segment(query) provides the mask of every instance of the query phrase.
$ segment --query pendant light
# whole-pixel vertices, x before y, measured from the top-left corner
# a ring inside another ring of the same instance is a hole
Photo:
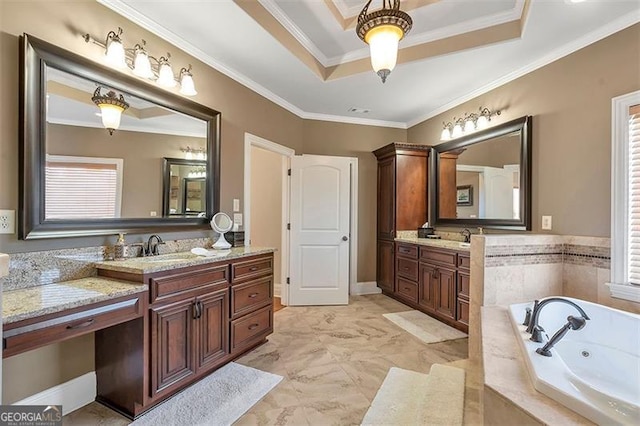
[[[383,8],[375,12],[367,13],[372,0],[368,0],[358,17],[356,32],[361,39],[370,46],[371,63],[374,70],[381,78],[383,83],[396,65],[399,41],[409,32],[412,26],[412,20],[410,16],[399,9],[400,0],[383,0]]]
[[[110,90],[104,96],[100,92],[102,87],[100,85],[95,91],[91,99],[100,109],[103,126],[108,130],[111,136],[115,130],[119,128],[122,114],[129,106],[122,94],[118,96],[114,91]]]

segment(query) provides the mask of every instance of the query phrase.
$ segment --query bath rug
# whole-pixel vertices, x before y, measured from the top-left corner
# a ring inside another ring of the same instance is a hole
[[[427,344],[434,343],[463,338],[467,337],[467,334],[445,324],[417,310],[403,312],[383,314],[384,317]]]
[[[434,364],[428,375],[394,367],[390,369],[385,379],[363,419],[361,424],[369,426],[388,425],[403,425],[454,426],[463,424],[465,371],[458,368]]]
[[[150,426],[154,425],[191,426],[200,425],[205,426],[216,426],[231,425],[260,400],[281,381],[284,377],[231,362],[228,364],[159,405],[133,422],[131,426]]]

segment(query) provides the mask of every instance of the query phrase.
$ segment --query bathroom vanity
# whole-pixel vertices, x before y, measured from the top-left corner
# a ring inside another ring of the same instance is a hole
[[[384,294],[393,297],[414,308],[430,315],[449,325],[467,333],[469,324],[470,257],[469,248],[463,247],[455,241],[421,239],[412,237],[402,237],[395,240],[395,281],[393,289],[383,289]]]
[[[232,249],[225,254],[211,257],[198,257],[188,252],[95,263],[98,276],[84,279],[17,290],[4,293],[3,320],[3,358],[95,331],[95,364],[97,380],[97,400],[131,418],[135,418],[155,405],[263,342],[273,330],[273,250],[243,247]]]

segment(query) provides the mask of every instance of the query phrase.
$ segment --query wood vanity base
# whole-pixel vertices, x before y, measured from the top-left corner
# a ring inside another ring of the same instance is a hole
[[[149,286],[148,307],[142,318],[97,332],[95,339],[96,351],[97,401],[131,419],[135,419],[156,405],[247,352],[264,343],[273,330],[273,254],[269,253],[149,273],[133,273],[99,269],[99,275],[143,283]]]

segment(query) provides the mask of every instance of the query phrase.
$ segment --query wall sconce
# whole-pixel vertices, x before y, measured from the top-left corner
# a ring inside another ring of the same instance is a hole
[[[500,110],[492,111],[485,107],[479,107],[479,113],[472,113],[466,114],[462,117],[458,118],[454,117],[453,122],[443,122],[443,129],[441,135],[441,140],[448,140],[486,128],[491,120],[492,115],[493,116],[502,114]]]
[[[206,168],[204,167],[199,167],[195,169],[193,169],[189,172],[187,177],[190,178],[202,178],[206,177]]]
[[[122,28],[118,28],[118,31],[110,31],[107,35],[104,43],[91,37],[88,33],[82,37],[87,43],[91,42],[105,49],[105,61],[116,68],[129,68],[133,74],[139,77],[155,81],[160,86],[166,88],[171,88],[180,83],[180,93],[187,96],[193,96],[197,94],[190,65],[186,68],[181,69],[178,81],[175,76],[170,61],[171,56],[170,53],[157,59],[153,56],[149,55],[145,48],[146,44],[145,40],[131,48],[125,48],[121,37],[123,32]]]
[[[186,148],[182,148],[180,149],[184,154],[185,152],[185,159],[190,160],[206,160],[207,158],[207,153],[205,148],[194,148],[187,146]]]
[[[122,94],[118,95],[112,90],[108,91],[104,96],[100,92],[103,86],[98,86],[95,91],[91,99],[100,109],[101,113],[102,122],[104,126],[109,132],[111,136],[115,130],[119,128],[122,114],[129,106]]]

